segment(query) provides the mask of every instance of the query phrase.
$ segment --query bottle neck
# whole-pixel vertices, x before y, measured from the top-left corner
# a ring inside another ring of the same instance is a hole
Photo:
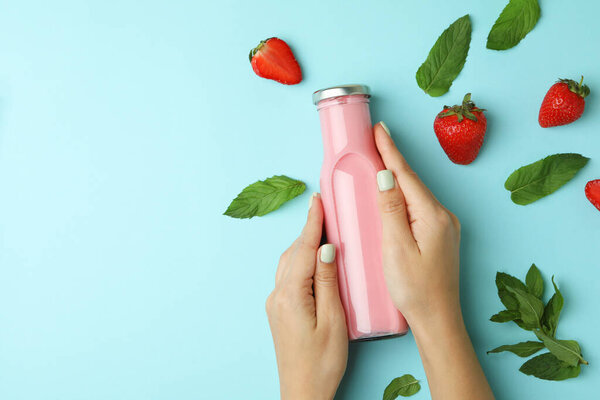
[[[369,108],[369,100],[367,96],[361,95],[352,95],[321,101],[318,106],[325,157],[335,157],[342,153],[351,152],[360,153],[364,149],[369,147],[370,141],[372,141],[372,129]]]

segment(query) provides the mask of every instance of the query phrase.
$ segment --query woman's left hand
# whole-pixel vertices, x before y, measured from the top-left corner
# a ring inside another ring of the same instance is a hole
[[[319,248],[323,224],[323,210],[320,195],[313,195],[306,224],[300,236],[281,256],[277,270],[275,288],[267,299],[266,308],[273,337],[279,373],[281,396],[281,400],[312,399],[310,400],[333,399],[346,367],[348,351],[348,342],[345,318],[339,295],[335,258],[336,248],[329,243]]]

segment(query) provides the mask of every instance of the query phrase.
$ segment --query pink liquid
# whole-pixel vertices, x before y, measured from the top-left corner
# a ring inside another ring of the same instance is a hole
[[[370,116],[368,95],[348,95],[320,101],[318,105],[324,148],[324,158],[320,179],[321,193],[325,214],[325,228],[328,242],[336,245],[340,293],[345,312],[350,340],[363,340],[386,336],[406,334],[408,327],[406,321],[393,305],[385,283],[382,267],[381,223],[376,200],[377,189],[376,173],[385,168],[375,146]]]

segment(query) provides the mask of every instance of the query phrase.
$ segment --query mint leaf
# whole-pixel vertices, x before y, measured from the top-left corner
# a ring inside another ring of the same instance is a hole
[[[466,61],[471,39],[471,24],[469,15],[468,14],[458,19],[447,28],[436,41],[423,64],[421,65],[416,74],[416,79],[419,86],[423,91],[433,97],[437,97],[446,93],[462,69]]]
[[[529,326],[526,324],[520,319],[516,319],[512,322],[514,322],[522,329],[531,331],[531,330],[535,328]]]
[[[418,392],[421,387],[418,380],[416,380],[411,374],[406,374],[402,376],[394,379],[390,383],[386,388],[383,395],[383,400],[393,400],[400,396],[406,397],[411,396]]]
[[[526,276],[526,285],[529,292],[540,299],[542,298],[543,292],[543,279],[539,270],[533,263]]]
[[[531,164],[522,167],[513,172],[508,178],[505,183],[505,188],[511,192],[511,200],[515,203],[521,205],[526,205],[534,202],[552,193],[561,187],[574,177],[577,172],[586,165],[590,159],[579,154],[569,153],[552,155]]]
[[[562,361],[572,366],[576,366],[580,363],[587,364],[589,363],[582,357],[580,346],[576,341],[570,340],[559,340],[549,337],[541,331],[537,330],[533,332],[544,344],[549,351]]]
[[[506,7],[505,7],[493,26],[488,36],[486,48],[496,50],[505,50],[516,46],[535,26],[540,16],[540,8],[537,0],[511,0]]]
[[[527,291],[525,284],[517,278],[513,276],[503,272],[497,272],[495,280],[498,291],[498,295],[501,301],[505,306],[507,310],[514,311],[518,310],[518,302],[514,295],[513,295],[505,288],[510,287],[520,289],[524,291]]]
[[[523,325],[530,329],[536,328],[540,328],[540,322],[543,312],[544,306],[541,300],[533,295],[520,289],[515,289],[511,287],[507,287],[508,291],[515,296],[519,304],[518,310],[520,314]]]
[[[562,295],[554,281],[554,275],[552,281],[555,291],[555,292],[546,305],[544,311],[542,318],[542,327],[545,333],[551,337],[555,337],[559,318],[564,302],[563,296]]]
[[[554,355],[550,353],[544,353],[529,360],[522,365],[519,370],[526,375],[532,375],[541,379],[558,381],[577,377],[580,372],[580,365],[574,366],[570,366],[560,360]]]
[[[303,193],[305,189],[305,183],[285,176],[281,175],[279,176],[274,176],[263,181],[258,181],[244,188],[231,203],[224,214],[234,218],[251,218],[255,216],[262,216],[277,209],[284,203]]]
[[[497,353],[505,351],[511,352],[518,356],[523,357],[527,357],[535,353],[544,348],[544,344],[540,342],[534,341],[527,341],[511,345],[506,345],[500,346],[494,349],[487,352],[488,353]]]
[[[494,322],[501,323],[512,321],[513,321],[520,318],[520,313],[517,311],[503,310],[498,313],[493,315],[490,319],[490,321]]]

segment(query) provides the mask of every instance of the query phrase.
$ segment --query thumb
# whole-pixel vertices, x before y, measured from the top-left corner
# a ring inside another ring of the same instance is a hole
[[[378,197],[378,204],[382,222],[383,233],[384,239],[391,239],[394,243],[398,243],[407,246],[416,245],[409,223],[406,201],[403,192],[397,184],[392,170],[382,170],[377,173]]]
[[[313,281],[315,299],[317,314],[317,321],[322,318],[330,317],[342,311],[338,285],[337,266],[335,261],[336,251],[335,245],[331,244],[324,244],[319,250],[318,255],[318,259]]]

